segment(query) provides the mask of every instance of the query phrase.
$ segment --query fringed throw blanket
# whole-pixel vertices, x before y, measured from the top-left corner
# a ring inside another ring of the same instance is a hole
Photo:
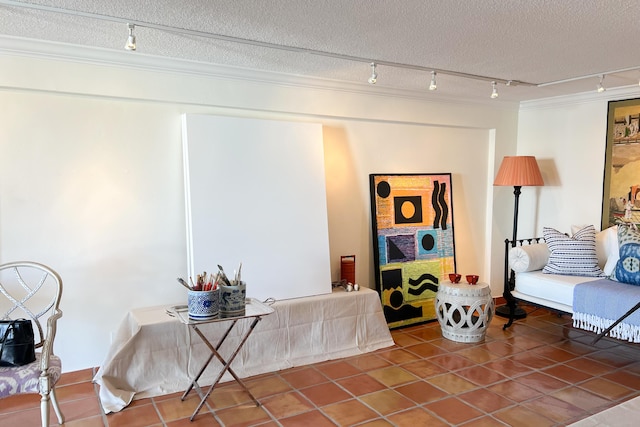
[[[607,279],[600,279],[579,284],[574,287],[573,308],[573,326],[579,328],[597,333],[600,333],[635,306],[640,300],[640,286],[626,284]],[[625,319],[610,331],[609,336],[615,338],[625,340],[636,343],[640,343],[640,310],[638,310]]]

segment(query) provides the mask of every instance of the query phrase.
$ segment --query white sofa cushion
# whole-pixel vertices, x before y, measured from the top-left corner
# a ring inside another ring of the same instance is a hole
[[[598,260],[598,264],[605,272],[607,276],[611,274],[619,257],[619,253],[617,235],[617,225],[610,227],[596,233],[596,253]],[[590,225],[572,225],[571,228],[572,235]]]
[[[618,227],[617,225],[608,228],[596,234],[596,252],[598,256],[600,266],[603,270],[605,275],[608,276],[612,275],[619,259]],[[600,264],[603,260],[604,260],[604,264]]]
[[[604,271],[607,276],[611,275],[618,259],[619,259],[619,253],[617,235],[617,225],[610,227],[596,233],[595,241],[596,243],[596,252],[599,267]],[[590,225],[586,224],[584,225],[571,225],[571,232],[573,235],[582,229]]]
[[[512,270],[517,273],[530,271],[541,270],[547,264],[550,252],[546,243],[538,243],[514,247],[509,251],[508,258],[509,264]]]
[[[543,227],[543,236],[550,251],[549,260],[547,264],[543,269],[543,273],[551,274],[570,275],[590,277],[595,277],[604,276],[604,273],[598,264],[598,259],[596,253],[595,237],[596,233],[594,227],[591,225],[577,231],[571,238],[553,228]]]
[[[518,298],[570,313],[572,313],[573,295],[574,288],[577,284],[600,279],[597,277],[585,277],[564,275],[546,274],[540,270],[528,272],[518,273],[516,279],[516,286],[513,294]]]
[[[534,244],[526,244],[510,249],[508,256],[509,267],[516,273],[541,270],[547,265],[550,252],[548,246],[545,242]],[[598,261],[598,265],[603,271],[606,276],[612,275],[616,266],[619,256],[619,251],[617,231],[618,227],[617,225],[605,229],[596,233],[595,238],[595,248]],[[589,225],[584,225],[580,226],[572,225],[571,228],[573,235]]]

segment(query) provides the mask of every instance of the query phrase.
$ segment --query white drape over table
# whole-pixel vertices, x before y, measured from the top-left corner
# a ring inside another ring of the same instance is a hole
[[[260,321],[231,366],[239,377],[244,378],[268,372],[360,354],[395,345],[382,312],[378,292],[363,287],[359,292],[346,292],[340,287],[330,294],[280,301],[273,303],[274,312]],[[133,309],[127,314],[117,330],[105,360],[93,380],[100,385],[100,399],[106,413],[120,411],[135,398],[151,397],[185,390],[210,352],[197,336],[192,334],[188,327],[166,313],[168,305]],[[221,354],[226,355],[235,347],[253,319],[242,319],[237,324],[221,348]],[[228,321],[200,325],[201,329],[215,345],[228,326]],[[213,361],[202,376],[200,384],[211,384],[221,366]],[[222,381],[229,381],[232,377],[227,373]]]

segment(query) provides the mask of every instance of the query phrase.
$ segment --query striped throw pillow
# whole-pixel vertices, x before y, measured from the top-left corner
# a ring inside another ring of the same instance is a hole
[[[547,264],[543,269],[543,273],[565,275],[596,277],[603,277],[604,273],[598,264],[598,259],[596,253],[595,238],[596,232],[593,226],[589,225],[576,232],[571,238],[553,228],[543,227],[543,236],[547,244],[550,251],[549,260]]]

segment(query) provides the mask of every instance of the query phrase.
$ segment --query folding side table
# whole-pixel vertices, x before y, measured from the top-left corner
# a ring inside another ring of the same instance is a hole
[[[212,392],[223,376],[225,372],[229,372],[235,380],[249,395],[256,404],[256,407],[260,405],[256,398],[254,397],[230,366],[253,330],[263,316],[273,313],[274,309],[252,298],[246,298],[245,314],[241,316],[230,317],[226,318],[214,318],[206,320],[194,320],[189,318],[188,314],[188,310],[186,306],[176,306],[167,310],[168,314],[176,318],[182,323],[194,330],[211,352],[208,358],[181,398],[183,401],[187,396],[194,387],[201,400],[190,418],[192,422]],[[239,343],[226,361],[218,351],[229,334],[240,319],[253,319],[248,329],[241,338]],[[222,363],[223,367],[213,383],[208,389],[206,393],[203,393],[198,381],[214,357]],[[209,340],[202,332],[199,328],[200,325],[214,322],[229,322],[229,326],[215,346]]]

